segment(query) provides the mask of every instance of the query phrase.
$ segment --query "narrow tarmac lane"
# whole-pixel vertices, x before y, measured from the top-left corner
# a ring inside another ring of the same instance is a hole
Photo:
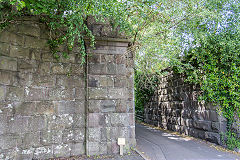
[[[190,138],[185,138],[159,130],[155,129],[136,123],[136,134],[137,146],[138,150],[144,154],[149,160],[240,160],[240,156],[226,152],[219,151],[202,142],[199,140],[194,140]]]

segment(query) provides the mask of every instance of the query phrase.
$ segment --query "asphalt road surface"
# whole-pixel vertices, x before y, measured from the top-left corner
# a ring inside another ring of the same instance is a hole
[[[240,160],[240,156],[238,155],[223,151],[219,151],[207,144],[203,141],[190,138],[186,138],[163,131],[139,124],[136,123],[136,133],[137,147],[140,152],[149,160]]]

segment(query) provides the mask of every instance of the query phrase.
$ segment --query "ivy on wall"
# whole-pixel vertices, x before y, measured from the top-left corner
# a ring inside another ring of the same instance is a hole
[[[237,134],[240,130],[240,35],[238,30],[233,31],[232,28],[229,28],[224,31],[217,33],[209,34],[199,42],[198,47],[195,47],[186,52],[184,59],[181,64],[174,67],[174,69],[180,73],[186,74],[188,82],[201,85],[200,86],[202,93],[199,99],[209,103],[210,102],[215,104],[218,108],[219,114],[223,115],[227,120],[227,128],[228,132],[226,133],[227,141],[226,140],[227,146],[231,149],[236,148],[240,148],[240,138],[238,134]],[[234,128],[233,125],[237,125],[238,126]]]

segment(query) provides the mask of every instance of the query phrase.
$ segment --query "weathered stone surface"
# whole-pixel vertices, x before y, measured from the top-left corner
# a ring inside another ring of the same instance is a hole
[[[98,147],[100,147],[99,142],[88,142],[87,145],[87,155],[98,155],[99,153],[100,148]]]
[[[0,99],[1,101],[5,100],[6,94],[6,87],[4,86],[0,86]]]
[[[56,113],[56,109],[53,103],[54,102],[48,101],[43,101],[39,102],[36,102],[35,106],[36,108],[35,114],[38,115],[52,115]]]
[[[63,88],[63,87],[66,88],[75,88],[73,87],[79,88],[83,88],[84,86],[84,82],[85,84],[83,77],[84,76],[74,76],[76,75],[72,76],[62,75],[58,75],[57,78],[56,85]]]
[[[79,54],[80,50],[77,44],[69,54],[68,60],[62,57],[61,52],[66,51],[67,47],[65,44],[61,45],[58,53],[60,57],[58,60],[54,58],[47,43],[49,36],[49,32],[44,24],[36,23],[34,18],[29,17],[18,22],[6,31],[0,32],[0,153],[0,159],[43,159],[73,156],[84,154],[96,155],[101,154],[109,154],[118,153],[118,147],[116,141],[119,136],[125,137],[129,142],[128,146],[134,143],[135,134],[134,127],[134,113],[133,96],[131,88],[133,87],[133,71],[130,65],[127,65],[125,51],[127,50],[128,42],[108,38],[97,41],[95,52],[97,54],[88,55],[87,64],[81,64],[83,58]],[[116,33],[112,34],[110,26],[94,28],[94,32],[101,31],[100,35],[104,35],[111,34],[113,37]],[[87,46],[88,51],[92,49]]]
[[[0,69],[4,70],[17,71],[17,60],[14,58],[7,57],[3,56],[0,56]]]
[[[159,78],[160,82],[156,88],[155,94],[147,104],[145,107],[144,120],[146,122],[167,129],[175,131],[210,141],[215,143],[220,144],[220,140],[219,133],[226,131],[226,120],[221,118],[221,117],[216,111],[216,107],[211,104],[207,104],[203,102],[197,101],[197,97],[199,93],[199,88],[190,84],[184,82],[184,76],[180,75],[171,72],[166,75]]]
[[[59,64],[54,64],[52,68],[53,74],[61,74],[66,75],[71,74],[71,68],[70,64],[66,64],[58,63]]]
[[[108,97],[108,93],[107,89],[103,88],[89,88],[89,99],[106,99]]]
[[[40,132],[31,132],[33,133],[28,133],[24,134],[23,138],[22,139],[23,144],[22,145],[23,148],[36,147],[40,146]]]
[[[75,89],[67,88],[68,89],[60,88],[53,88],[55,89],[50,89],[49,92],[48,97],[49,95],[48,99],[51,100],[55,101],[68,100],[74,100],[75,93]]]
[[[23,115],[30,116],[36,114],[36,106],[35,102],[24,102],[22,103],[16,107],[15,108],[15,113],[18,115]]]
[[[19,26],[18,24],[18,33],[22,34],[27,35],[38,37],[40,36],[40,27],[36,24],[28,25],[24,24],[20,24]]]
[[[28,48],[24,48],[17,46],[11,46],[10,49],[10,56],[13,57],[22,58],[29,59],[29,49]]]
[[[40,75],[48,75],[52,72],[51,68],[52,64],[51,62],[42,62],[40,63],[39,64],[38,69],[38,73],[40,73]],[[54,74],[54,69],[53,72]]]
[[[219,133],[207,132],[205,132],[205,136],[206,140],[210,141],[211,142],[218,144],[220,144],[221,140],[220,142],[220,137]]]
[[[0,42],[4,42],[15,45],[19,45],[23,46],[24,44],[24,37],[16,34],[14,33],[9,32],[5,31],[3,32],[1,32],[0,35]]]
[[[25,36],[25,45],[23,46],[30,48],[36,48],[38,49],[43,48],[45,49],[49,47],[47,43],[47,40],[42,39],[28,36]]]
[[[31,82],[32,80],[31,86],[34,87],[55,87],[56,85],[56,76],[52,75],[53,76],[43,75],[38,74],[34,74],[33,73],[32,78]]]
[[[84,154],[85,152],[85,148],[83,147],[85,147],[83,143],[74,143],[70,145],[71,147],[70,146],[71,150],[71,156],[80,155]]]
[[[24,91],[25,99],[26,101],[30,101],[47,100],[50,98],[49,95],[49,91],[45,88],[31,88],[25,87]]]
[[[4,55],[8,56],[9,54],[10,47],[8,46],[11,46],[7,43],[0,43],[0,56],[3,55]]]
[[[129,124],[129,118],[128,114],[124,113],[112,113],[111,116],[111,124],[114,126],[128,126]]]
[[[20,136],[14,135],[3,135],[1,136],[0,137],[0,149],[9,149],[17,147],[21,145],[21,140]]]
[[[93,142],[100,142],[101,134],[100,128],[88,128],[88,141]]]
[[[22,73],[36,73],[37,71],[38,64],[37,63],[35,60],[28,60],[22,59],[18,59],[18,71],[20,71]],[[43,70],[40,72],[44,71],[44,67],[43,69],[42,67]]]
[[[34,116],[28,119],[28,126],[30,131],[40,131],[46,129],[47,125],[47,120],[45,116]]]
[[[5,85],[7,85],[16,86],[18,83],[17,77],[17,73],[13,72],[5,71],[0,71],[0,84]]]
[[[0,114],[0,135],[7,133],[8,129],[8,121],[7,116]]]
[[[106,74],[107,68],[106,70],[106,65],[104,64],[89,64],[89,74]]]
[[[109,98],[112,99],[123,99],[129,96],[128,95],[128,94],[126,89],[124,88],[109,88]]]
[[[39,147],[34,150],[33,160],[34,159],[43,159],[52,158],[53,156],[53,147],[51,146],[41,146],[43,147]]]
[[[20,87],[11,87],[9,86],[6,90],[6,100],[22,101],[24,97],[24,89]]]
[[[29,118],[27,117],[23,117],[18,115],[13,117],[8,117],[8,123],[9,133],[17,133],[15,134],[26,133],[29,129],[29,125],[28,127]]]
[[[79,118],[78,120],[76,116],[76,120],[73,115],[69,114],[63,114],[61,115],[52,115],[47,117],[47,124],[48,130],[63,130],[67,128],[69,128],[73,126],[77,126],[78,124],[76,123],[81,122],[82,118],[78,117]],[[82,125],[84,124],[83,122],[78,125]]]
[[[84,114],[85,112],[85,106],[84,102],[80,101],[55,101],[53,102],[56,109],[56,113],[60,115],[63,114]]]
[[[41,134],[41,144],[43,145],[58,144],[62,143],[63,135],[63,131],[61,130],[49,130],[45,131],[42,131]]]

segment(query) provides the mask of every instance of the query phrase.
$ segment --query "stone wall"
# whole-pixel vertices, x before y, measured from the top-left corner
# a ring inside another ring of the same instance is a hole
[[[89,54],[87,60],[90,62],[81,66],[81,59],[77,53],[79,52],[78,48],[74,48],[67,59],[61,57],[58,61],[51,55],[50,50],[47,44],[48,38],[48,32],[45,26],[39,22],[37,18],[33,17],[25,17],[9,27],[8,29],[0,33],[0,159],[43,159],[55,157],[66,157],[84,154],[110,154],[119,152],[116,142],[118,137],[128,138],[127,147],[135,145],[135,140],[133,99],[132,92],[133,85],[132,76],[132,59],[125,54],[129,41],[113,38],[102,38],[97,41],[97,45],[95,50],[88,49]],[[67,51],[66,46],[62,45],[59,51]]]
[[[221,143],[220,138],[220,133],[226,131],[226,122],[216,111],[216,107],[209,104],[205,104],[198,102],[197,98],[199,91],[197,87],[184,82],[184,78],[182,75],[174,74],[173,72],[169,72],[166,76],[161,76],[159,84],[156,89],[156,92],[149,103],[145,106],[144,121],[147,123],[164,128],[170,130],[179,132],[183,134],[203,139],[219,144]]]

